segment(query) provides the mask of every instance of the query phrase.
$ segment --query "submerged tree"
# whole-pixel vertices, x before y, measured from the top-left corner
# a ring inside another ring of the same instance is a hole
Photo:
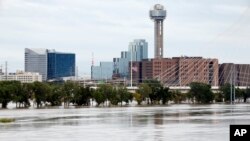
[[[14,94],[15,96],[15,90],[16,92],[15,88],[14,83],[16,83],[16,81],[4,81],[0,82],[0,103],[2,104],[2,108],[7,108],[8,103],[13,100]]]
[[[60,85],[55,84],[51,84],[50,86],[49,84],[49,89],[50,89],[46,95],[46,101],[50,103],[52,107],[53,106],[60,106],[62,103],[62,99],[63,95],[61,94],[63,93],[62,90],[62,86]]]
[[[162,85],[159,81],[155,80],[148,80],[143,82],[148,85],[151,89],[151,93],[149,93],[149,96],[151,104],[153,104],[159,101],[159,98],[158,91],[161,89]]]
[[[152,95],[152,90],[150,86],[146,83],[143,83],[139,85],[137,92],[138,93],[142,95],[143,100],[146,100],[148,105],[149,103],[149,97],[151,93]]]
[[[37,108],[41,107],[44,102],[45,104],[46,100],[46,94],[50,92],[50,90],[48,84],[40,82],[34,82],[33,89],[35,101],[37,105]]]
[[[191,88],[189,92],[189,93],[193,99],[194,97],[195,99],[198,103],[211,103],[214,99],[214,95],[211,89],[211,86],[207,84],[204,83],[194,82],[190,84],[190,88]]]
[[[76,94],[79,88],[78,84],[70,81],[68,81],[64,83],[62,87],[62,97],[64,104],[64,106],[69,106],[70,102],[72,102],[74,94]]]

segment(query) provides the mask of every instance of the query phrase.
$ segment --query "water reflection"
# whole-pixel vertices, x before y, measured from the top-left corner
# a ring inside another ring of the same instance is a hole
[[[47,109],[0,110],[0,117],[12,117],[16,119],[16,123],[2,124],[0,122],[0,138],[6,140],[19,140],[24,141],[28,135],[30,140],[53,140],[57,139],[64,140],[91,140],[101,140],[105,141],[114,140],[157,140],[162,141],[166,140],[171,141],[179,141],[194,140],[207,141],[210,139],[224,141],[228,141],[228,132],[230,124],[250,124],[250,106],[246,105],[238,105],[234,106],[228,105],[172,105],[174,106],[158,107],[141,107],[95,108],[76,108],[64,109],[60,107],[56,109],[51,108]]]

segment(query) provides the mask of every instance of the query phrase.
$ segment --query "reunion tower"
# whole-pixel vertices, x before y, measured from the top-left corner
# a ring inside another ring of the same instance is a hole
[[[155,52],[154,50],[155,54],[155,58],[163,58],[163,22],[166,17],[166,12],[167,14],[166,10],[165,10],[163,5],[157,4],[155,5],[154,6],[152,10],[150,10],[150,18],[154,21],[155,25],[154,29],[155,35]]]

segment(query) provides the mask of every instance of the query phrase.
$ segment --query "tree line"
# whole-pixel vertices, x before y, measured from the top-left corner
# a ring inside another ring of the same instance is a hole
[[[169,102],[173,102],[178,104],[183,102],[194,103],[207,104],[217,102],[230,102],[231,86],[230,84],[226,84],[223,86],[221,86],[218,93],[213,93],[210,85],[204,83],[200,83],[194,82],[190,84],[190,89],[188,93],[184,94],[179,91],[173,91],[168,88],[164,87],[161,83],[155,80],[148,80],[138,86],[138,90],[134,93],[128,92],[127,88],[122,86],[114,86],[109,84],[105,84],[99,85],[97,89],[92,89],[89,87],[84,87],[79,84],[74,82],[68,81],[62,84],[46,83],[40,82],[36,82],[27,84],[23,84],[18,81],[0,81],[0,103],[3,108],[7,108],[8,103],[12,102],[16,103],[16,107],[22,107],[26,108],[31,106],[30,101],[33,101],[37,108],[47,105],[54,106],[61,106],[62,104],[65,106],[73,105],[78,106],[91,106],[94,101],[97,106],[107,106],[118,105],[123,106],[123,104],[128,104],[135,100],[138,105],[145,104],[151,105],[158,104],[168,104]],[[243,90],[236,88],[236,95],[234,101],[237,102],[247,102],[247,100],[250,96],[250,89]]]

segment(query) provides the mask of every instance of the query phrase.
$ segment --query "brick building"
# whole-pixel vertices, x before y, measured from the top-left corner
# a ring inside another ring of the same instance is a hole
[[[139,83],[140,82],[144,80],[156,79],[162,82],[164,85],[169,86],[187,86],[192,82],[201,82],[209,84],[213,86],[217,86],[219,81],[218,75],[219,76],[218,60],[216,59],[207,59],[200,57],[174,57],[172,58],[148,59],[142,60],[138,68],[142,68],[137,72],[133,72],[134,77],[135,76],[141,76]]]

